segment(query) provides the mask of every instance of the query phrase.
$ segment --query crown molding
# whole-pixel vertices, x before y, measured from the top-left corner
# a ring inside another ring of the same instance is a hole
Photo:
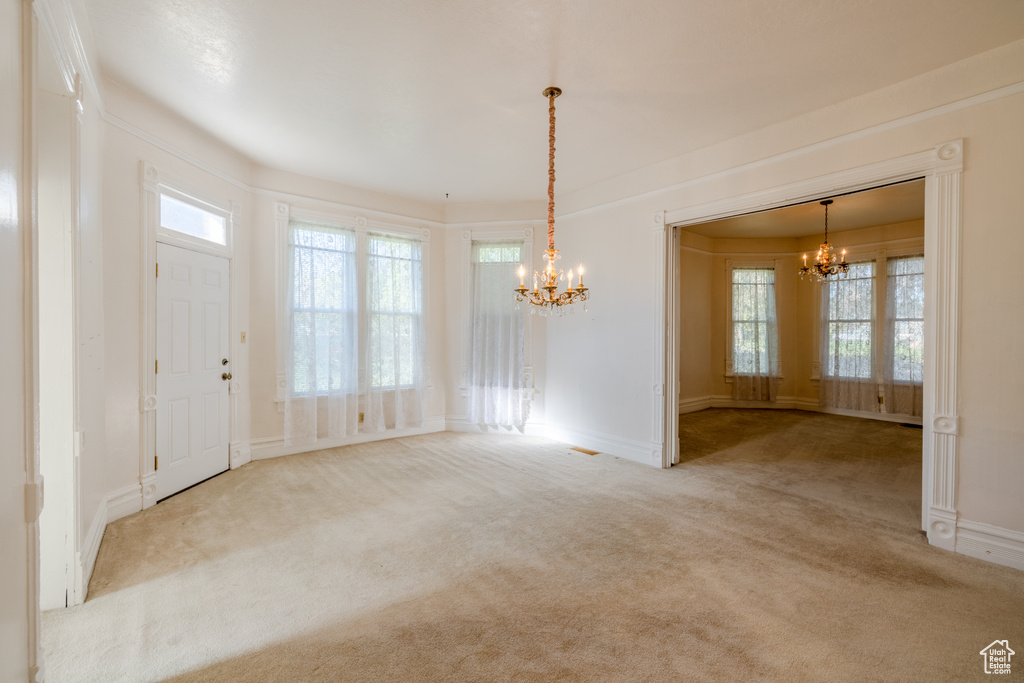
[[[676,183],[558,215],[558,218],[575,217],[648,199],[652,199],[665,194],[736,175],[881,133],[960,111],[1001,99],[1024,93],[1024,80],[1012,84],[946,104],[847,133],[754,161]],[[577,191],[586,191],[592,185]]]

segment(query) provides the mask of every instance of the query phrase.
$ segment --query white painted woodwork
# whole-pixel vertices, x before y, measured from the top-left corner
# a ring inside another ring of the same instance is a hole
[[[37,212],[37,255],[39,394],[39,467],[45,483],[45,504],[40,519],[40,607],[44,610],[64,607],[74,603],[74,554],[76,550],[76,480],[75,387],[74,243],[71,182],[72,99],[46,90],[37,90],[35,116],[38,136],[36,156]],[[48,46],[41,46],[39,69],[47,67]]]
[[[28,5],[20,0],[0,0],[0,321],[0,353],[5,360],[4,369],[0,374],[0,432],[4,440],[0,455],[0,560],[0,603],[3,607],[3,630],[0,639],[0,681],[29,681],[36,655],[38,606],[35,562],[38,506],[35,501],[39,480],[32,464],[29,414],[34,399],[31,380],[33,356],[30,343],[31,318],[26,316],[27,288],[26,257],[31,240],[30,208],[23,203],[27,198],[23,153],[24,149],[23,107],[25,103],[23,63],[23,11],[29,15]]]
[[[158,242],[156,251],[160,272],[157,281],[156,320],[156,412],[157,500],[162,499],[228,469],[229,463],[229,382],[222,379],[222,374],[230,372],[232,366],[221,361],[229,356],[229,262],[223,258]]]

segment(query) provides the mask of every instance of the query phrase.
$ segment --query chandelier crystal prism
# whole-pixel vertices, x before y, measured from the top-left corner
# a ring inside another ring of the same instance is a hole
[[[846,260],[846,250],[842,249],[841,256],[837,256],[828,241],[828,208],[834,201],[830,199],[819,202],[825,207],[825,232],[824,241],[819,247],[814,264],[809,266],[807,262],[807,254],[803,254],[803,265],[799,270],[802,280],[806,274],[819,282],[823,282],[840,275],[846,276],[850,268]]]
[[[531,315],[539,312],[542,316],[554,314],[563,315],[567,312],[572,312],[577,302],[584,302],[585,311],[589,292],[583,281],[584,269],[582,263],[578,268],[578,284],[573,286],[574,273],[571,268],[566,274],[555,266],[560,257],[559,251],[555,247],[554,239],[555,125],[555,107],[554,100],[563,92],[557,87],[549,87],[542,92],[549,101],[549,131],[548,212],[547,216],[548,232],[548,247],[544,252],[544,257],[547,264],[542,272],[534,271],[532,291],[525,286],[526,269],[522,264],[519,268],[519,287],[515,289],[517,308],[519,303],[529,303]],[[560,281],[567,281],[567,287],[563,292],[558,292]]]

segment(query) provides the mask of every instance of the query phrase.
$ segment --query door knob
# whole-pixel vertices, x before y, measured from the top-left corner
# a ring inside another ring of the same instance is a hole
[[[230,373],[223,373],[222,376],[222,380],[226,381],[232,379],[232,374]]]
[[[222,365],[227,365],[229,362],[230,361],[226,358],[223,358],[222,361]]]

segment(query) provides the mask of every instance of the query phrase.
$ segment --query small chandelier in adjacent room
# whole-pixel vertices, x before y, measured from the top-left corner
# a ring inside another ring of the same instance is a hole
[[[814,263],[809,266],[807,262],[807,254],[803,254],[803,265],[799,271],[802,278],[808,274],[820,282],[826,281],[831,277],[837,277],[841,274],[845,276],[849,269],[846,259],[846,249],[842,250],[841,257],[837,257],[828,241],[828,206],[834,202],[830,199],[819,202],[825,207],[825,234],[824,241],[820,246]]]
[[[554,166],[555,146],[555,110],[554,99],[562,93],[561,88],[549,87],[542,92],[549,101],[549,159],[548,182],[548,248],[543,252],[547,265],[541,273],[534,271],[532,291],[525,286],[525,268],[521,265],[518,272],[520,281],[519,287],[515,289],[517,302],[526,302],[530,304],[530,313],[539,313],[543,316],[551,314],[565,315],[566,311],[572,312],[575,302],[587,302],[589,289],[584,286],[583,279],[584,268],[580,265],[578,271],[579,280],[577,286],[573,286],[574,273],[571,269],[566,273],[556,268],[555,263],[561,257],[554,244],[554,192],[555,170]],[[558,294],[558,281],[567,280],[567,288]]]

